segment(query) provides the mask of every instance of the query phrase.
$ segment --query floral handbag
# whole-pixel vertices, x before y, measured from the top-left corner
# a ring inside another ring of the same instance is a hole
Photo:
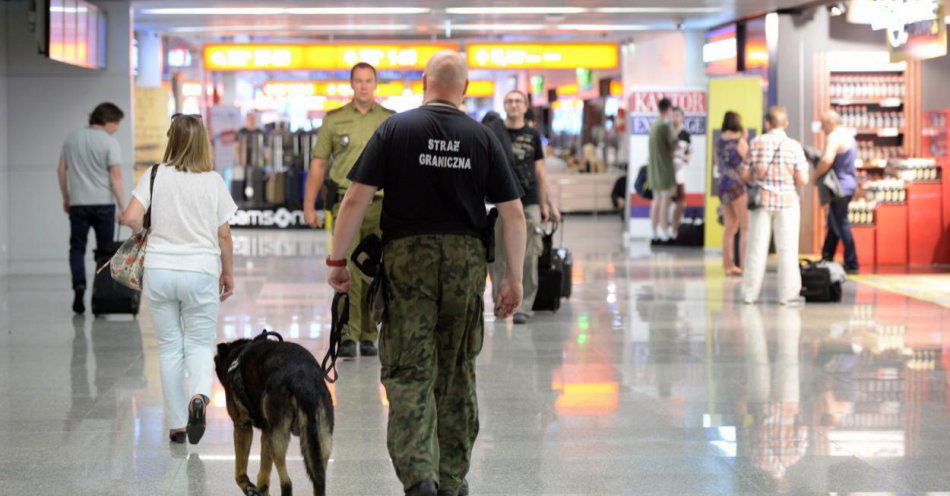
[[[155,179],[159,165],[154,165],[150,174],[150,204],[144,216],[143,227],[130,238],[123,243],[109,262],[110,271],[113,279],[123,285],[134,290],[141,291],[144,269],[144,263],[147,243],[151,225],[151,209]],[[97,271],[101,271],[106,267],[104,265]]]

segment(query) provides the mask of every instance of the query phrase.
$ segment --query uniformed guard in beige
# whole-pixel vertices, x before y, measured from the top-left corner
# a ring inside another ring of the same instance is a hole
[[[307,179],[304,206],[306,222],[313,227],[322,227],[323,223],[314,207],[318,192],[323,184],[328,161],[330,165],[328,190],[336,192],[325,207],[336,218],[340,202],[351,183],[346,177],[361,154],[365,146],[380,124],[395,112],[382,106],[375,101],[377,82],[376,70],[372,65],[362,62],[351,68],[351,83],[354,93],[352,101],[326,115],[313,151],[309,175]],[[349,322],[343,333],[339,357],[356,357],[357,341],[361,355],[374,357],[377,353],[375,342],[378,336],[376,324],[372,318],[367,298],[368,281],[360,277],[354,277],[351,294],[351,306]],[[361,239],[370,234],[381,235],[380,225],[382,192],[376,195],[348,252],[348,257]]]

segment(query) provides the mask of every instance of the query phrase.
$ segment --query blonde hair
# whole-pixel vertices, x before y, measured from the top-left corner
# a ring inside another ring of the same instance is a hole
[[[191,115],[181,115],[173,118],[168,133],[168,140],[162,161],[167,165],[175,167],[179,171],[196,173],[213,171],[213,164],[210,141],[207,132],[200,119]]]

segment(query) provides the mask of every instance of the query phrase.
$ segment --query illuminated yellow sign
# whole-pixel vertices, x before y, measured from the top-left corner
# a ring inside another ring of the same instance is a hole
[[[358,62],[366,62],[372,64],[377,70],[422,70],[430,57],[439,51],[449,49],[458,51],[458,46],[450,44],[415,45],[264,45],[229,44],[225,45],[206,45],[204,51],[205,69],[215,71],[254,70],[348,70]]]
[[[340,97],[352,97],[353,91],[348,81],[296,81],[292,82],[270,81],[263,85],[263,93],[270,97],[309,96]],[[406,83],[397,81],[378,84],[376,97],[393,97],[423,94],[423,86],[421,82]],[[470,81],[466,96],[476,98],[494,96],[494,81]]]
[[[617,44],[471,44],[467,46],[468,65],[472,69],[566,69],[573,70],[578,68],[593,69],[616,69],[619,63],[619,53]]]

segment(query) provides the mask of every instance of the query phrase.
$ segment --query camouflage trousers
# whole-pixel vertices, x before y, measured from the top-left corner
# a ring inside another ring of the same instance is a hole
[[[441,489],[456,489],[469,470],[472,449],[479,427],[475,371],[475,360],[482,347],[484,327],[483,312],[483,296],[486,280],[486,266],[483,243],[474,237],[459,235],[420,235],[393,240],[385,245],[383,258],[388,293],[386,314],[380,339],[381,378],[389,399],[389,411],[387,445],[397,476],[406,489],[424,480],[435,480]]]
[[[382,208],[382,200],[374,200],[367,209],[359,231],[346,252],[347,264],[351,278],[349,323],[342,330],[342,340],[347,341],[376,341],[378,336],[378,329],[372,316],[368,298],[368,291],[371,281],[368,277],[364,276],[349,258],[361,240],[366,236],[374,233],[381,236],[380,224]],[[338,219],[339,201],[332,209],[333,219]]]

